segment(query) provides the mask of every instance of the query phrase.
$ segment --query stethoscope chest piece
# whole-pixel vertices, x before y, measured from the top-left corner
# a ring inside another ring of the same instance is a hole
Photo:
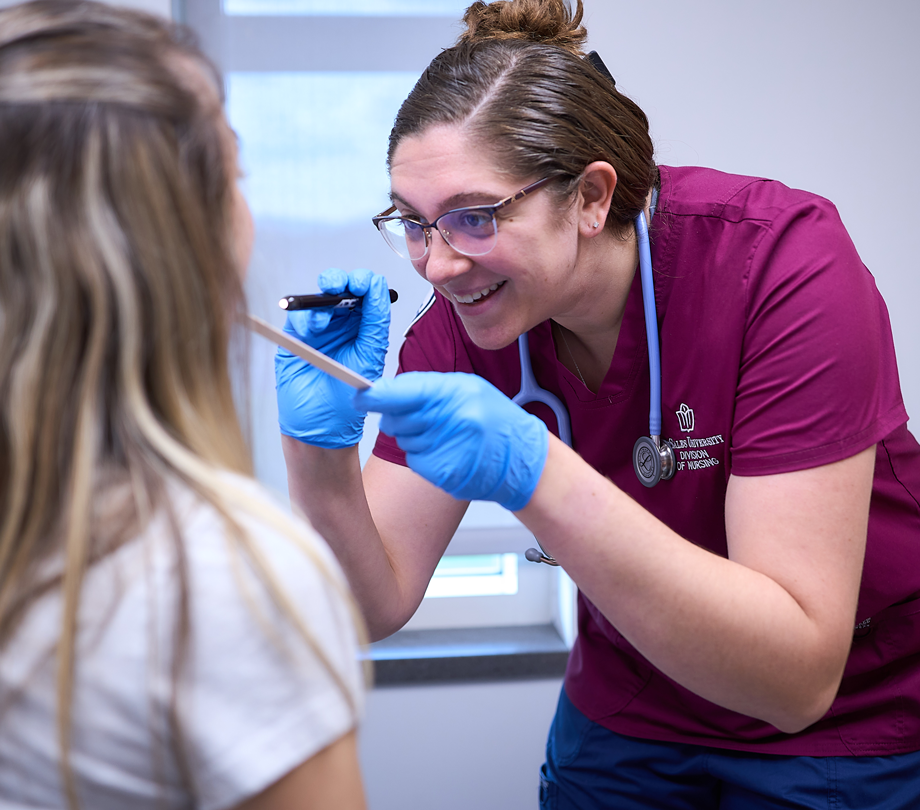
[[[653,487],[660,481],[672,478],[676,469],[674,450],[668,442],[661,444],[657,441],[657,437],[641,436],[634,445],[632,457],[634,470],[639,480],[644,486],[649,488]]]

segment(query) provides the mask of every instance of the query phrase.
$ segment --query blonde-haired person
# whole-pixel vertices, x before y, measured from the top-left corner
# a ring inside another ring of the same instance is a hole
[[[237,186],[236,142],[223,114],[219,77],[184,30],[153,17],[92,2],[40,0],[0,11],[0,805],[5,807],[360,808],[365,805],[354,740],[365,688],[357,656],[360,628],[339,566],[317,533],[280,510],[251,478],[250,458],[233,402],[228,349],[243,310],[242,278],[252,244],[252,219]]]
[[[886,307],[830,201],[776,182],[700,168],[657,165],[644,111],[620,92],[597,58],[583,52],[582,4],[555,0],[503,0],[469,6],[460,42],[435,56],[400,109],[388,143],[392,206],[374,219],[387,242],[435,287],[434,300],[412,325],[400,350],[400,374],[352,397],[284,351],[277,354],[279,412],[292,493],[342,559],[375,637],[394,631],[410,617],[470,500],[492,500],[513,511],[579,586],[579,627],[549,738],[540,789],[545,809],[879,807],[909,810],[920,806],[920,448],[907,428]],[[320,279],[326,291],[368,291],[362,311],[328,318],[292,314],[287,327],[370,377],[379,376],[385,350],[386,284],[378,275],[329,273]],[[517,342],[523,336],[537,382],[565,404],[571,419],[572,449],[548,432],[557,422],[538,402],[530,414],[513,402],[523,377]],[[361,471],[355,448],[365,409],[383,413],[375,453]],[[661,429],[650,428],[650,362],[659,335],[662,384]],[[672,452],[678,470],[654,486],[655,460]],[[651,256],[650,292],[644,295],[640,259]]]

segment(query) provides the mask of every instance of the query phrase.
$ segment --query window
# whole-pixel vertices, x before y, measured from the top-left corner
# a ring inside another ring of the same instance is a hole
[[[366,231],[379,240],[369,218],[387,205],[389,186],[383,154],[395,112],[418,78],[409,72],[320,72],[228,72],[225,76],[228,118],[239,136],[241,161],[247,174],[243,187],[255,219],[274,229],[280,226],[309,229],[328,228],[340,231]],[[332,244],[343,254],[348,242],[336,243]]]
[[[280,326],[284,318],[276,303],[282,296],[315,290],[316,276],[327,267],[369,267],[384,274],[401,297],[394,307],[386,375],[394,375],[401,336],[430,290],[426,282],[386,247],[369,219],[387,206],[389,186],[385,164],[387,140],[396,112],[431,57],[457,38],[456,23],[468,0],[213,0],[185,0],[185,21],[197,30],[205,48],[224,72],[229,120],[239,135],[244,190],[256,220],[256,241],[246,288],[252,312]],[[491,503],[473,503],[410,628],[556,623],[572,625],[574,590],[562,571],[524,561],[523,552],[536,542],[510,513]],[[253,342],[250,399],[256,473],[263,482],[283,496],[288,490],[278,434],[273,371],[273,348],[266,342]],[[371,414],[360,450],[363,460],[370,454],[376,434],[376,420]]]
[[[503,554],[471,555],[452,555],[443,557],[438,566],[425,594],[425,599],[474,596],[512,596],[518,594],[518,555],[511,553]]]

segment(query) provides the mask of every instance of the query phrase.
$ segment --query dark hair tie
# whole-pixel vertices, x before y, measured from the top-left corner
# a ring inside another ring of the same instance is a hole
[[[592,50],[583,58],[588,62],[600,73],[609,79],[612,85],[615,87],[616,83],[615,79],[597,52]]]

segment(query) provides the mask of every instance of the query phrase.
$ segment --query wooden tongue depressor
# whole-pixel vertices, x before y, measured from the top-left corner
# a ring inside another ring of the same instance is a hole
[[[303,359],[307,362],[339,380],[359,390],[365,389],[373,386],[371,381],[331,358],[253,315],[248,315],[248,324],[250,329],[262,336]]]

